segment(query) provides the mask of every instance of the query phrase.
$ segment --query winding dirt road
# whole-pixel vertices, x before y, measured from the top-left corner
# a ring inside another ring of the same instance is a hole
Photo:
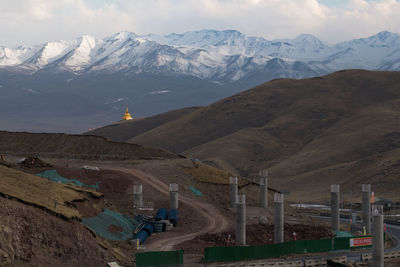
[[[147,250],[152,250],[163,251],[172,250],[178,244],[185,241],[190,240],[198,236],[208,233],[219,233],[225,231],[228,227],[228,221],[217,209],[208,203],[192,198],[187,197],[180,194],[179,197],[179,202],[187,205],[194,209],[195,211],[200,213],[205,222],[205,226],[201,229],[195,232],[190,233],[174,237],[170,237],[165,239],[161,239],[153,243],[146,246]],[[133,175],[151,186],[156,190],[165,195],[169,196],[169,186],[158,179],[154,176],[137,169],[120,167],[108,167],[108,169],[113,169]]]

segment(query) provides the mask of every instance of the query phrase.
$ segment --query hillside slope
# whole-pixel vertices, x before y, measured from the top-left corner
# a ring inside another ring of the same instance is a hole
[[[95,199],[102,197],[101,193],[85,188],[78,187],[70,184],[55,183],[40,177],[0,165],[0,204],[2,208],[0,212],[0,262],[2,266],[84,266],[92,265],[101,266],[104,262],[113,260],[112,254],[99,244],[94,235],[82,226],[76,218],[81,218],[82,214],[77,208],[77,203],[87,206],[100,203]]]
[[[140,118],[132,120],[126,121],[120,121],[116,123],[103,127],[90,131],[85,134],[102,136],[113,141],[118,142],[125,142],[131,138],[153,129],[173,120],[175,120],[188,114],[198,109],[198,107],[191,107],[170,111],[157,115],[149,117]]]
[[[400,171],[397,160],[400,146],[400,108],[400,72],[374,72],[359,70],[338,71],[328,76],[301,80],[281,79],[272,81],[195,111],[185,116],[132,138],[129,142],[161,148],[209,161],[218,166],[245,175],[255,176],[260,168],[269,168],[271,172],[271,182],[278,188],[295,188],[306,180],[313,181],[321,186],[314,186],[315,192],[321,192],[321,188],[327,188],[331,182],[356,183],[367,180],[376,185],[389,186]],[[349,164],[344,171],[342,164]],[[370,162],[367,169],[365,162]],[[329,176],[325,171],[329,168]]]
[[[177,158],[178,156],[163,150],[143,147],[139,145],[114,142],[110,141],[103,137],[95,136],[39,133],[11,132],[0,131],[0,149],[1,153],[13,155],[32,155],[44,157],[66,158],[87,159],[99,159],[103,160],[108,159],[110,160],[117,159],[121,160],[126,159],[146,159],[169,158]]]

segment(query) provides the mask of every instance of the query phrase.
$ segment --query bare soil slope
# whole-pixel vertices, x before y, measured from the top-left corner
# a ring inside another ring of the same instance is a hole
[[[120,121],[116,123],[103,127],[93,130],[85,134],[96,135],[105,137],[110,140],[118,142],[124,142],[136,136],[160,126],[173,120],[175,120],[188,114],[198,109],[198,107],[188,107],[190,108],[185,108],[171,111],[154,116],[149,117],[139,118],[127,121]]]
[[[0,264],[6,266],[106,266],[106,262],[114,261],[113,255],[106,249],[99,245],[95,237],[77,221],[68,221],[52,215],[41,209],[27,205],[15,200],[0,197],[0,241]]]
[[[171,153],[159,149],[147,148],[139,145],[114,142],[110,141],[103,137],[95,136],[40,133],[12,132],[0,131],[0,152],[5,154],[14,155],[24,155],[28,154],[43,157],[75,158],[90,159],[115,159],[119,160],[128,159],[142,159],[165,158],[176,158],[177,156]]]
[[[130,139],[129,142],[161,148],[211,162],[217,166],[248,176],[255,176],[260,168],[270,168],[270,182],[279,189],[295,190],[306,182],[312,185],[307,189],[319,194],[328,192],[330,183],[340,183],[350,190],[354,186],[356,191],[361,182],[370,182],[379,194],[384,193],[386,197],[397,197],[395,181],[400,171],[400,122],[400,72],[376,72],[360,70],[348,70],[337,72],[326,76],[300,80],[288,79],[278,79],[220,101]]]

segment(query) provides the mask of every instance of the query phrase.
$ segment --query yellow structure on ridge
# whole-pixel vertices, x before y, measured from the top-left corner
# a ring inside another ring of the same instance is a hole
[[[123,117],[122,116],[122,120],[132,120],[133,119],[129,112],[128,113],[128,108],[126,108],[126,111]]]

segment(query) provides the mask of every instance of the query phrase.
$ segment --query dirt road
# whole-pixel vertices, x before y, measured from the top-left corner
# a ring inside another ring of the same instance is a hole
[[[147,250],[158,250],[156,251],[165,250],[163,251],[172,250],[179,243],[189,240],[206,233],[219,233],[225,231],[228,227],[228,221],[217,209],[208,203],[179,194],[179,202],[187,205],[194,209],[197,213],[198,211],[204,219],[205,226],[198,231],[174,237],[170,237],[158,240],[157,241],[146,246]],[[169,194],[169,186],[153,176],[138,169],[119,167],[107,167],[108,169],[112,169],[127,173],[135,176],[144,182],[148,184],[161,193],[168,196]]]

